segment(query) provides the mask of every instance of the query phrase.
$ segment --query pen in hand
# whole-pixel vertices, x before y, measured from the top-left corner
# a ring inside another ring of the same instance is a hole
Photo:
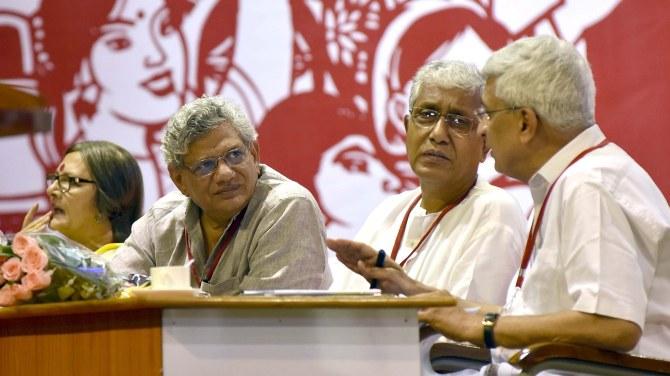
[[[375,264],[376,267],[383,267],[384,265],[385,258],[386,254],[384,250],[382,249],[377,253],[377,258]],[[377,279],[372,279],[370,285],[370,289],[374,289],[377,288],[378,283]]]

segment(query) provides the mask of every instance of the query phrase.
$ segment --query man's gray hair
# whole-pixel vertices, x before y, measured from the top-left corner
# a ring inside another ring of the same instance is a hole
[[[166,163],[178,167],[183,166],[184,158],[191,144],[196,140],[204,136],[217,127],[223,124],[227,124],[235,129],[246,146],[250,146],[257,138],[257,133],[245,113],[236,105],[218,96],[209,97],[204,96],[181,107],[177,113],[172,116],[167,125],[162,140],[161,150]]]
[[[478,95],[484,83],[482,76],[475,65],[461,61],[440,60],[430,62],[424,65],[418,70],[413,79],[410,92],[409,105],[411,109],[421,88],[425,84],[433,84],[445,88],[454,88],[461,89],[473,95]]]
[[[489,58],[483,69],[484,79],[496,78],[496,88],[495,95],[510,106],[517,107],[532,107],[540,117],[560,131],[570,131],[587,128],[595,123],[595,85],[589,64],[573,45],[568,42],[552,36],[537,36],[519,39],[496,52]]]

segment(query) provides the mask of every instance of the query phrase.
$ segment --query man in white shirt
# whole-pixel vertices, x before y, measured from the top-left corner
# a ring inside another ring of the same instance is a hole
[[[483,137],[476,132],[477,124],[475,113],[481,106],[481,91],[484,81],[474,65],[456,61],[433,61],[419,69],[412,82],[409,101],[409,113],[404,118],[407,154],[410,165],[419,179],[420,187],[388,198],[371,213],[355,239],[379,249],[384,249],[389,258],[400,264],[405,272],[394,275],[394,281],[378,280],[379,286],[388,292],[411,294],[411,289],[401,288],[401,281],[417,280],[425,284],[444,289],[461,298],[500,304],[505,301],[506,287],[518,268],[526,222],[517,202],[503,190],[492,186],[477,176],[477,170],[486,153]],[[334,273],[333,290],[368,290],[371,283],[343,266]],[[346,256],[341,253],[337,256],[350,268],[356,272],[356,264],[347,261]]]
[[[484,108],[479,114],[480,121],[479,132],[485,136],[498,171],[526,182],[530,185],[535,206],[533,221],[519,275],[511,286],[506,307],[480,305],[479,312],[474,314],[463,310],[472,303],[461,299],[456,307],[424,309],[419,318],[452,339],[496,348],[493,355],[497,363],[488,370],[510,371],[511,366],[504,362],[509,351],[542,342],[562,342],[670,359],[670,300],[666,298],[670,287],[670,209],[665,198],[645,171],[623,150],[607,140],[595,121],[595,86],[588,63],[570,43],[546,35],[520,39],[493,54],[483,69],[486,83],[482,98]],[[374,268],[367,260],[358,264],[360,272],[370,279],[398,269],[390,262],[385,268]],[[342,247],[361,247],[355,244],[338,244]]]

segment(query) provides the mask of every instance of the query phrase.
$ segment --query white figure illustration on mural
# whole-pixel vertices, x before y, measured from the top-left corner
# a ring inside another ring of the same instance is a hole
[[[203,92],[208,76],[224,82],[234,48],[234,35],[225,35],[221,32],[234,32],[235,21],[215,29],[209,17],[230,11],[236,21],[237,2],[202,1],[195,5],[189,1],[137,0],[79,1],[75,3],[52,0],[32,9],[24,8],[20,16],[33,38],[20,39],[21,48],[34,51],[35,59],[32,69],[24,69],[21,75],[34,81],[33,89],[46,97],[54,110],[56,118],[53,133],[19,137],[2,143],[31,146],[36,163],[24,172],[27,176],[16,179],[22,183],[17,187],[1,187],[2,203],[16,203],[2,209],[3,223],[19,216],[36,200],[44,210],[44,175],[53,169],[63,151],[72,143],[87,139],[109,140],[127,148],[140,163],[145,183],[145,206],[149,205],[174,187],[167,176],[159,150],[160,132],[167,119],[188,99]],[[194,34],[208,36],[207,42],[187,48],[186,43],[199,42],[199,38],[184,38],[182,26]],[[220,38],[225,39],[227,49],[219,48]],[[208,59],[215,55],[221,60]]]
[[[399,161],[393,156],[384,157],[384,152],[374,136],[369,113],[366,109],[369,95],[369,59],[383,24],[402,8],[398,5],[385,10],[371,3],[353,4],[331,0],[319,8],[311,4],[293,4],[294,33],[293,69],[291,86],[293,94],[271,108],[260,125],[259,132],[263,158],[281,171],[310,189],[317,198],[326,218],[327,231],[330,236],[348,237],[358,229],[368,212],[387,196],[415,186],[413,177],[399,177],[392,166]]]
[[[44,73],[44,86],[51,86],[55,77],[60,73],[75,68],[74,75],[58,76],[62,86],[57,88],[62,96],[62,144],[67,145],[80,139],[104,139],[125,146],[140,163],[146,184],[145,188],[148,205],[169,187],[158,152],[157,143],[160,129],[172,113],[182,104],[185,93],[185,74],[186,62],[185,49],[179,26],[185,8],[168,8],[162,0],[136,0],[132,1],[117,1],[107,5],[108,12],[101,14],[105,22],[82,26],[74,31],[78,34],[85,31],[84,26],[92,27],[96,36],[90,45],[81,45],[78,61],[56,52],[63,45],[63,37],[56,31],[63,28],[64,20],[47,18],[58,14],[51,1],[43,3],[44,25],[48,35],[56,35],[58,39],[45,45],[53,59],[54,69]],[[88,8],[80,17],[89,18],[91,12]],[[106,8],[97,3],[95,7]]]

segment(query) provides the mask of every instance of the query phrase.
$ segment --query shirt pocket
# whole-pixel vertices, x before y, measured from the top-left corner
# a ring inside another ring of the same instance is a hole
[[[527,269],[523,284],[523,295],[525,302],[537,313],[542,313],[551,312],[559,308],[558,306],[562,305],[566,292],[565,279],[565,271],[560,263],[557,251],[552,248],[544,248],[542,249],[536,249],[537,255]],[[563,307],[566,309],[570,307]]]

